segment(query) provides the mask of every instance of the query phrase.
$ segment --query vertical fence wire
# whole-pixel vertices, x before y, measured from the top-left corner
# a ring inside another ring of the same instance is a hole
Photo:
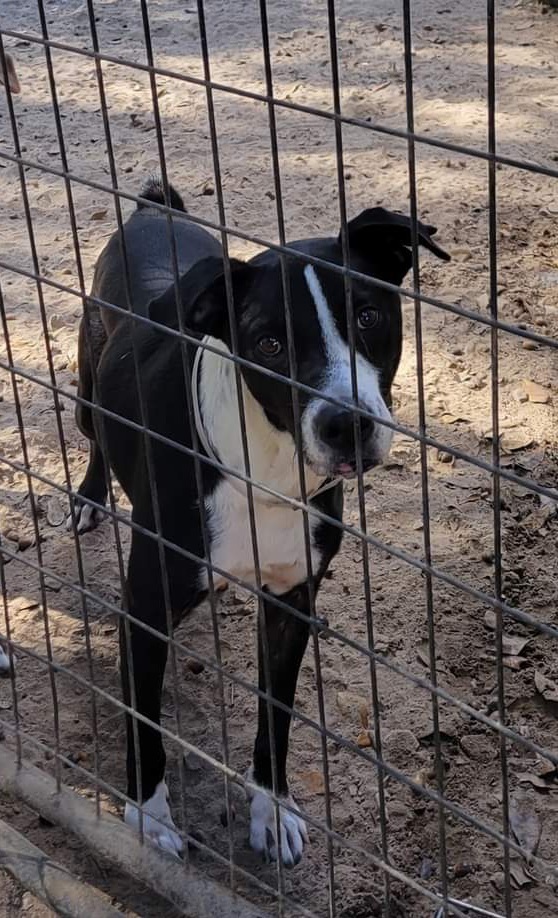
[[[496,653],[498,716],[501,723],[506,724],[505,677],[503,650],[503,616],[501,607],[502,591],[501,497],[499,472],[500,460],[499,381],[499,348],[498,329],[493,325],[490,339],[491,375],[492,461],[495,470],[492,477],[494,568],[494,593],[498,603],[496,607]],[[489,237],[489,293],[490,313],[494,319],[498,320],[498,293],[497,196],[496,163],[494,159],[496,152],[496,77],[495,54],[495,0],[488,0],[486,9],[487,59],[488,147],[491,158],[488,163]],[[509,837],[510,827],[507,743],[504,736],[500,734],[499,743],[499,753],[501,770],[502,816],[504,837]],[[504,881],[504,902],[506,918],[512,918],[510,859],[509,847],[503,847]]]
[[[409,0],[403,0],[403,24],[407,125],[409,134],[408,143],[408,165],[412,252],[413,256],[413,287],[418,296],[414,304],[417,393],[420,432],[425,436],[427,423],[424,385],[424,361],[419,251],[417,226],[418,212],[416,165],[416,152],[413,136],[415,127],[414,122],[413,65],[412,57],[413,49],[411,9]],[[424,556],[428,565],[432,564],[428,462],[428,450],[423,439],[420,444],[422,516]],[[432,685],[437,687],[436,648],[436,633],[434,613],[434,595],[431,575],[428,571],[425,575],[425,594],[427,615],[429,672]],[[444,917],[448,914],[448,867],[446,843],[445,809],[441,802],[438,808],[439,863]],[[438,698],[433,691],[431,698],[435,761],[436,785],[440,798],[444,799],[444,767],[440,735]]]

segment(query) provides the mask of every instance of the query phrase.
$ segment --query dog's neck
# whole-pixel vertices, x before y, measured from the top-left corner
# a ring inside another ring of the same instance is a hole
[[[199,393],[201,420],[208,440],[220,461],[226,467],[245,474],[245,466],[234,362],[227,357],[205,349],[200,360]],[[250,466],[250,476],[252,480],[261,482],[281,494],[298,499],[301,492],[298,461],[293,437],[289,432],[278,430],[268,419],[263,408],[242,379],[242,392]],[[308,493],[315,491],[323,481],[305,464],[306,489]],[[216,338],[208,338],[207,343],[228,355],[232,352]],[[254,499],[269,499],[269,495],[260,489],[254,488]],[[235,484],[242,488],[242,479],[236,479]]]

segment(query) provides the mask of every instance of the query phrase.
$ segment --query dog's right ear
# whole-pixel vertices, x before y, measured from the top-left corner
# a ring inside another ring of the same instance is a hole
[[[229,325],[226,286],[223,259],[217,256],[208,256],[198,262],[180,278],[178,287],[179,299],[178,303],[174,283],[160,296],[149,303],[148,315],[155,323],[174,328],[179,328],[178,310],[180,310],[184,327],[188,330],[206,335],[211,335],[227,342],[229,337]],[[254,270],[249,264],[237,259],[229,259],[234,303],[238,302]]]

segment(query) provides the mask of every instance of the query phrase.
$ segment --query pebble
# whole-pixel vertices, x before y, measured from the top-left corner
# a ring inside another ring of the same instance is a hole
[[[188,658],[186,662],[186,666],[188,670],[192,672],[194,675],[198,675],[204,671],[204,664],[200,661],[193,658]]]
[[[481,762],[488,762],[494,759],[496,752],[494,744],[489,738],[482,735],[464,735],[460,741],[460,745],[469,758]]]
[[[413,759],[419,747],[418,740],[411,731],[402,729],[397,729],[389,732],[384,735],[382,741],[382,746],[383,756],[388,763],[396,767],[404,767],[408,765],[409,759]]]

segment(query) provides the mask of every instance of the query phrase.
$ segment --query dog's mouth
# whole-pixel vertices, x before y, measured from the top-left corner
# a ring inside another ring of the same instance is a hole
[[[341,478],[347,480],[352,480],[358,477],[358,466],[356,458],[347,460],[339,461],[332,465],[324,466],[320,466],[313,462],[308,463],[316,475],[326,478]],[[382,460],[377,457],[362,456],[362,473],[365,474],[374,468],[382,464]]]
[[[356,458],[348,461],[343,461],[338,463],[335,468],[335,475],[348,480],[358,477],[358,464]],[[377,457],[368,457],[362,456],[362,473],[365,474],[382,463]]]

